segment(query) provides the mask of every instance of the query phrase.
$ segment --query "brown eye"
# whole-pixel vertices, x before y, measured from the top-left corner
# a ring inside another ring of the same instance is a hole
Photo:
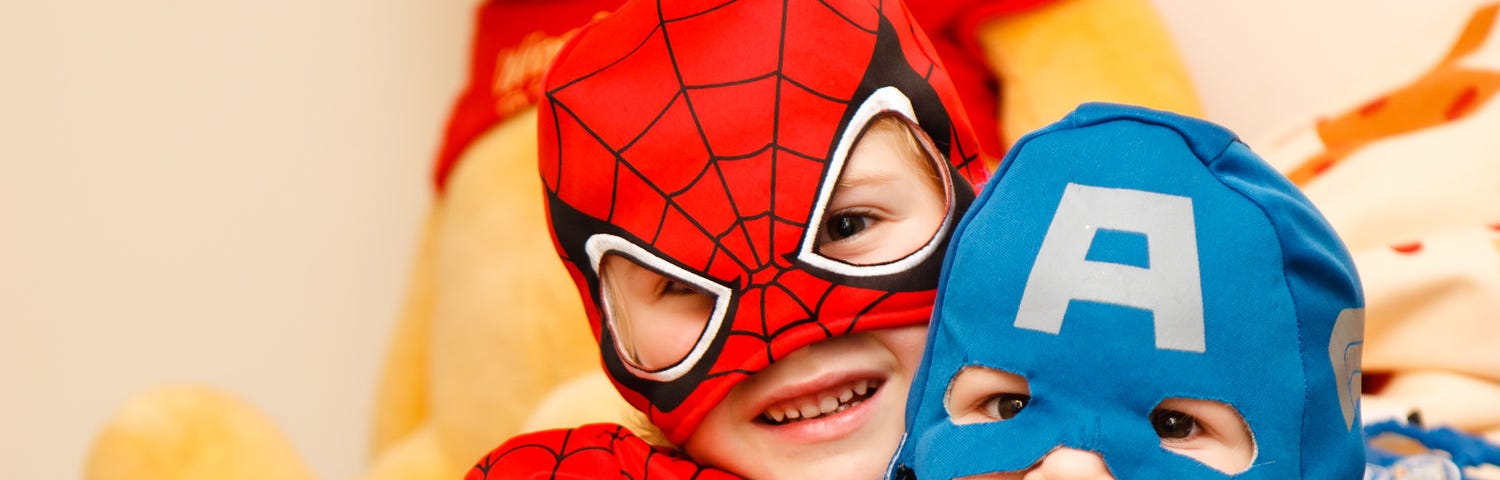
[[[950,381],[944,405],[953,424],[958,425],[986,423],[1008,420],[1014,417],[1029,405],[1031,400],[1029,385],[1024,378],[1013,373],[979,365],[972,365],[961,368]]]
[[[1014,417],[1029,404],[1030,399],[1029,395],[1010,393],[1004,393],[993,396],[987,399],[983,407],[986,412],[994,418],[1001,420],[1007,420]]]
[[[1198,428],[1196,419],[1191,415],[1175,410],[1157,408],[1152,411],[1149,418],[1154,429],[1159,437],[1165,439],[1184,439],[1194,434]]]
[[[1244,471],[1254,463],[1256,447],[1249,425],[1234,407],[1220,401],[1186,398],[1165,398],[1149,413],[1149,420],[1164,450],[1190,458],[1219,471],[1233,475]]]
[[[826,222],[825,230],[828,240],[833,241],[838,241],[846,239],[858,234],[868,227],[870,219],[865,215],[854,213],[839,213],[829,218],[828,222]]]

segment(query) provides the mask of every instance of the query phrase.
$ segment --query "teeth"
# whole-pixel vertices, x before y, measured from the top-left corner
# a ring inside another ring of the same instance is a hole
[[[844,411],[853,406],[857,405],[874,392],[879,386],[879,380],[861,380],[836,390],[831,389],[820,394],[791,399],[767,408],[760,417],[762,421],[774,425],[780,425],[798,421],[818,418],[822,416]]]
[[[817,405],[810,403],[805,403],[801,405],[800,410],[803,418],[811,419],[820,416],[821,412]]]
[[[822,413],[831,413],[838,407],[840,402],[837,398],[829,396],[824,396],[820,398],[819,407]]]
[[[786,415],[779,409],[773,407],[767,411],[767,415],[773,420],[778,423],[783,421]]]

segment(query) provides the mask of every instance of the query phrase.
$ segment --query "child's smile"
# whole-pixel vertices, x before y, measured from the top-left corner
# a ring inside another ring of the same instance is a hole
[[[880,380],[870,380],[866,379],[843,384],[832,388],[788,400],[777,402],[760,415],[759,421],[775,426],[785,425],[818,418],[846,410],[859,404],[874,395],[880,384]]]
[[[902,433],[907,388],[920,358],[920,347],[925,338],[926,326],[909,326],[847,335],[804,347],[737,385],[719,406],[708,415],[684,447],[699,461],[724,467],[750,478],[879,478]],[[757,459],[778,458],[774,465]]]

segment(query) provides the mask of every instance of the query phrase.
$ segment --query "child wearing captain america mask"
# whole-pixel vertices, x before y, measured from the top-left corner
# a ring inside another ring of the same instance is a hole
[[[1109,104],[1087,104],[1058,122],[1019,141],[952,235],[922,366],[911,388],[907,414],[908,433],[889,470],[891,477],[928,479],[971,478],[1025,479],[1092,478],[1147,479],[1360,479],[1365,465],[1358,407],[1364,303],[1358,277],[1345,247],[1308,199],[1226,130],[1206,122],[1163,112]]]

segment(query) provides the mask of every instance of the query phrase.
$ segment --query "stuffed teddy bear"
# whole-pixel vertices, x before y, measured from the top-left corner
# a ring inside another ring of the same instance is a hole
[[[644,419],[624,402],[603,375],[581,303],[550,242],[536,167],[536,116],[533,108],[541,75],[565,37],[592,18],[618,6],[622,0],[539,2],[491,0],[479,6],[469,82],[452,115],[435,174],[437,194],[427,219],[404,306],[392,338],[377,395],[368,479],[458,479],[476,458],[508,437],[524,431],[599,421],[639,425]],[[1102,100],[1146,105],[1192,115],[1201,113],[1191,85],[1162,24],[1148,0],[963,0],[914,2],[913,15],[931,37],[960,90],[992,163],[1008,141],[1062,116],[1080,102]],[[149,392],[123,408],[101,431],[88,460],[86,477],[92,480],[207,478],[314,478],[274,426],[250,406],[208,387],[175,387]]]

